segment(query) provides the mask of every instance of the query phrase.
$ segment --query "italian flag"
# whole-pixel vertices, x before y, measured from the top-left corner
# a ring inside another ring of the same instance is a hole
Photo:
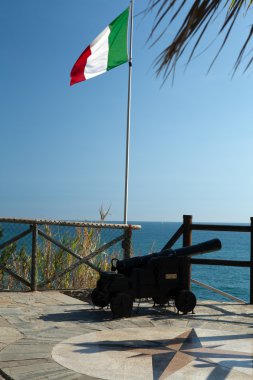
[[[128,19],[129,15],[129,7],[124,12],[119,15],[116,19],[109,24],[82,53],[74,65],[70,74],[71,78],[70,85],[89,79],[101,74],[128,61],[127,42]]]

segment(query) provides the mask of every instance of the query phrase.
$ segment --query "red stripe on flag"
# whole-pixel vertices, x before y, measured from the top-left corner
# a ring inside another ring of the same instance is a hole
[[[87,80],[86,79],[84,74],[84,70],[87,62],[88,57],[92,54],[91,51],[90,46],[88,46],[80,56],[74,65],[71,71],[71,75],[70,73],[71,78],[70,85],[72,85],[79,82]]]

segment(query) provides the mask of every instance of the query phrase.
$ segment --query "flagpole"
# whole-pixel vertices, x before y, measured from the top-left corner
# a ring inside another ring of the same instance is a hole
[[[128,94],[127,115],[127,121],[126,142],[126,152],[125,173],[125,189],[124,210],[124,224],[127,224],[128,201],[128,188],[129,166],[129,148],[130,138],[131,106],[131,95],[132,73],[132,54],[133,32],[133,14],[134,0],[130,0],[130,35],[129,56],[129,65],[128,86]]]

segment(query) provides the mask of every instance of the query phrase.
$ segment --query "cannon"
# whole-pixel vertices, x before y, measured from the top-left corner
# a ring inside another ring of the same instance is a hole
[[[96,287],[91,294],[91,300],[94,305],[101,308],[111,305],[110,306],[114,318],[128,317],[132,314],[133,303],[136,299],[149,298],[153,298],[154,304],[163,305],[168,304],[172,300],[178,312],[185,314],[193,311],[196,305],[196,298],[193,292],[190,291],[190,256],[198,254],[202,254],[215,251],[221,249],[221,243],[219,239],[213,239],[202,243],[182,248],[165,250],[143,256],[129,258],[122,260],[113,258],[111,262],[111,272],[105,272],[101,271]]]

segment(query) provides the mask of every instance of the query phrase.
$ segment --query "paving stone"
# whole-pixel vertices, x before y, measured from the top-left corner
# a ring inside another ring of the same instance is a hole
[[[0,343],[9,344],[17,341],[18,340],[23,338],[23,334],[20,333],[16,328],[10,327],[5,327],[0,325]]]
[[[45,292],[30,292],[28,293],[22,293],[22,298],[21,296],[20,298],[18,293],[12,293],[11,298],[12,296],[13,301],[15,301],[20,304],[21,303],[22,303],[26,305],[32,305],[36,307],[42,307],[45,305],[51,305],[55,304],[55,301],[49,296],[42,294]]]
[[[54,377],[63,377],[66,371],[69,375],[75,374],[73,378],[77,378],[81,375],[72,371],[67,370],[56,363],[52,362],[53,363],[36,364],[17,367],[5,368],[3,366],[3,371],[12,378],[20,380],[33,379],[51,379]]]
[[[203,326],[203,322],[202,321],[192,320],[188,320],[187,327],[190,327],[199,328]]]
[[[60,331],[57,333],[51,334],[48,332],[39,333],[41,332],[29,334],[27,334],[27,337],[35,339],[42,342],[57,342],[65,339],[72,336],[79,335],[84,331],[84,333],[89,333],[92,331],[88,330],[81,330],[83,331],[75,330],[74,329],[69,331],[68,330]]]
[[[8,320],[0,316],[0,326],[3,327],[12,327],[12,325],[7,321]]]
[[[3,362],[4,367],[5,369],[15,367],[20,367],[24,366],[33,365],[44,363],[48,363],[53,361],[50,359],[28,359],[26,360],[15,360],[7,361]]]
[[[11,344],[5,347],[0,353],[0,367],[4,366],[4,362],[7,361],[9,362],[13,360],[17,361],[18,360],[36,359],[47,358],[51,358],[51,351],[53,347],[53,344],[46,343],[40,342],[35,343],[34,341],[30,343],[25,341],[24,342]]]
[[[136,318],[131,318],[131,325],[133,325],[128,327],[148,327],[153,326],[153,324],[151,320],[147,318],[143,317],[134,317]],[[167,323],[169,323],[168,321]],[[126,325],[125,327],[127,327]]]
[[[57,301],[57,303],[62,302],[69,305],[86,305],[84,302],[76,298],[70,297],[64,294],[57,291],[53,291],[49,293],[47,293],[47,297],[48,296],[55,301]]]
[[[1,343],[0,344],[0,353],[1,351],[4,347],[6,347],[7,344]]]

